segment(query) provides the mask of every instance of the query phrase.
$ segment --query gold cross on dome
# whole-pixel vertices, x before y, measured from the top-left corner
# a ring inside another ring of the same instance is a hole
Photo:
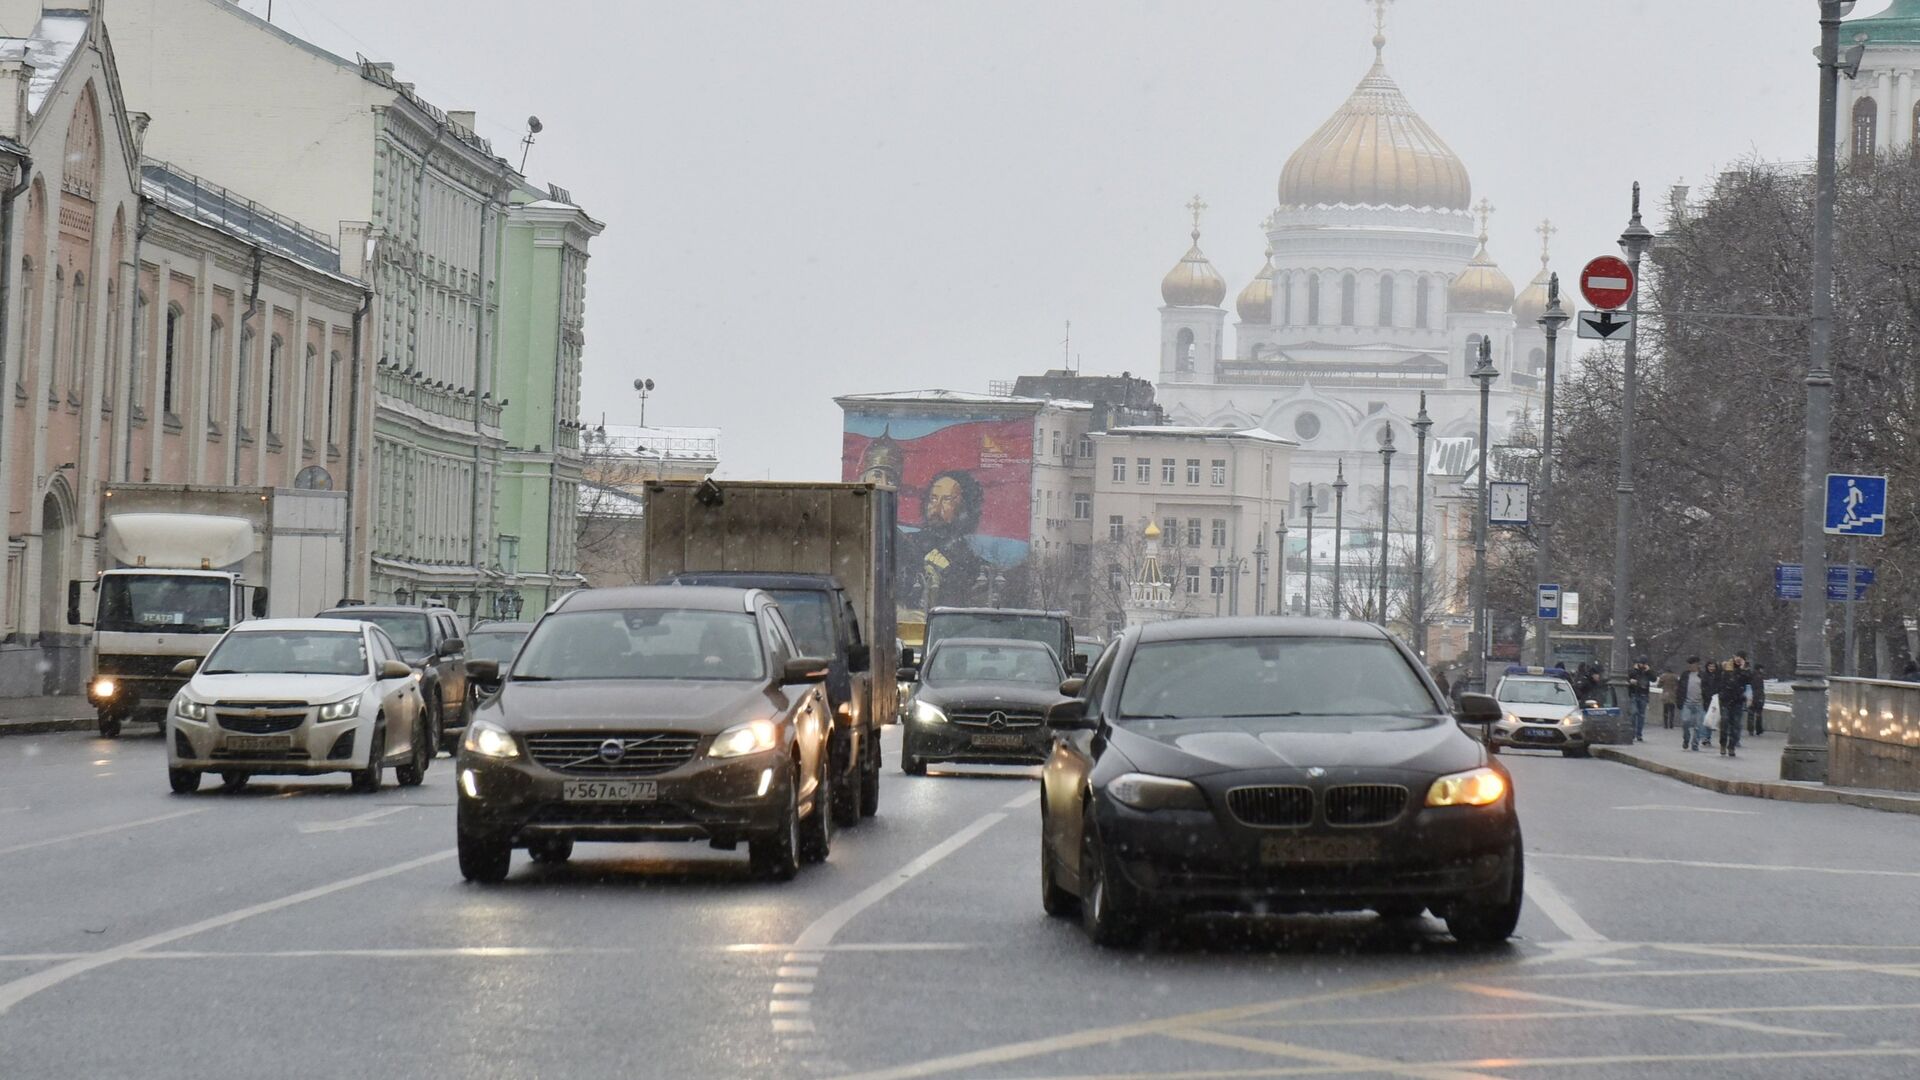
[[[1495,207],[1484,196],[1474,208],[1480,219],[1480,237],[1483,243],[1488,237],[1490,216],[1495,211]]]
[[[1543,268],[1549,264],[1551,238],[1559,231],[1552,223],[1550,219],[1543,219],[1541,225],[1535,230],[1542,238],[1543,245],[1541,255],[1541,260]]]
[[[1377,57],[1383,51],[1386,41],[1384,30],[1386,19],[1386,12],[1387,4],[1392,0],[1367,0],[1375,7],[1375,26],[1376,32],[1374,41]]]
[[[1186,207],[1191,211],[1193,220],[1193,228],[1197,239],[1200,219],[1202,212],[1210,207],[1202,200],[1200,195],[1196,193]]]

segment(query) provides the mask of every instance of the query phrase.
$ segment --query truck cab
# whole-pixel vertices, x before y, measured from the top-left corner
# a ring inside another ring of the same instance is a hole
[[[1078,675],[1087,672],[1088,659],[1076,651],[1070,613],[1063,611],[985,608],[937,607],[926,617],[924,658],[942,638],[1011,639],[1037,642],[1049,646],[1068,674]]]

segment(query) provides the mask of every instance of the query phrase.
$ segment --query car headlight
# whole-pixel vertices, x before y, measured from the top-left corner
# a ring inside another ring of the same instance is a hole
[[[462,740],[462,748],[480,756],[501,759],[507,759],[519,756],[518,748],[513,738],[504,728],[488,721],[473,721],[467,728]]]
[[[1524,722],[1517,714],[1508,711],[1503,717],[1501,722],[1510,725],[1518,725]]]
[[[317,716],[319,721],[334,721],[346,719],[356,716],[359,710],[360,701],[359,696],[319,705]]]
[[[1108,782],[1105,789],[1107,794],[1119,802],[1136,810],[1149,811],[1172,809],[1206,809],[1206,802],[1199,789],[1187,780],[1137,773],[1126,773]]]
[[[913,705],[913,716],[916,721],[926,724],[943,724],[947,722],[948,718],[942,709],[928,702],[916,700]]]
[[[1584,721],[1584,712],[1580,710],[1574,710],[1565,715],[1560,722],[1563,724],[1570,725]]]
[[[174,706],[175,714],[186,719],[205,722],[207,715],[207,705],[183,696],[177,697]]]
[[[97,700],[104,700],[112,698],[118,692],[118,686],[114,679],[101,677],[95,680],[90,686],[90,695]]]
[[[727,758],[749,755],[773,749],[778,742],[779,728],[772,720],[758,719],[725,729],[715,739],[708,752],[710,757]]]
[[[1430,787],[1425,803],[1426,807],[1447,807],[1456,806],[1483,807],[1499,802],[1507,793],[1507,784],[1503,776],[1492,768],[1484,767],[1439,778]]]

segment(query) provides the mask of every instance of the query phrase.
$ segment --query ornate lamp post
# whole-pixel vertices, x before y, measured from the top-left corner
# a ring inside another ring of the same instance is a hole
[[[1546,333],[1546,356],[1543,431],[1538,498],[1532,500],[1538,543],[1536,562],[1537,585],[1551,581],[1551,519],[1539,509],[1544,505],[1551,511],[1554,435],[1554,401],[1556,377],[1557,335],[1571,318],[1560,304],[1558,275],[1549,276],[1548,305],[1538,321]],[[1551,619],[1539,621],[1537,628],[1537,663],[1543,667],[1551,665]]]
[[[1274,558],[1275,575],[1278,580],[1275,614],[1282,616],[1287,615],[1286,604],[1286,543],[1289,531],[1284,510],[1279,514],[1279,524],[1276,530],[1277,545]]]
[[[1631,518],[1634,488],[1632,468],[1634,451],[1633,427],[1637,400],[1637,333],[1630,331],[1624,349],[1623,388],[1618,475],[1616,489],[1616,541],[1614,587],[1613,638],[1609,679],[1618,701],[1626,702],[1628,693],[1631,552],[1630,547]],[[1653,244],[1654,234],[1643,225],[1640,212],[1640,184],[1633,185],[1632,216],[1618,243],[1628,259],[1637,286],[1643,257]],[[1638,287],[1629,302],[1629,313],[1636,321],[1641,306]]]
[[[1335,494],[1335,544],[1333,558],[1333,598],[1332,613],[1334,618],[1344,618],[1342,582],[1343,510],[1344,493],[1348,486],[1344,478],[1344,461],[1337,461],[1336,481],[1332,484]]]
[[[1317,508],[1315,503],[1313,485],[1309,482],[1306,500],[1302,506],[1307,519],[1306,532],[1306,545],[1305,564],[1306,576],[1303,594],[1304,615],[1310,618],[1313,614],[1312,589],[1314,580],[1313,553],[1313,538],[1314,516]]]
[[[1381,542],[1380,547],[1379,621],[1384,626],[1388,620],[1390,552],[1390,499],[1391,461],[1395,453],[1392,427],[1388,426],[1383,431],[1380,452],[1383,464]]]
[[[1424,662],[1427,657],[1428,642],[1424,587],[1425,536],[1424,531],[1427,456],[1425,446],[1433,422],[1426,408],[1426,395],[1423,391],[1420,396],[1420,410],[1413,424],[1416,433],[1417,451],[1416,474],[1416,531],[1412,592],[1413,604],[1412,623],[1416,651]]]
[[[1488,628],[1486,624],[1486,551],[1489,512],[1488,458],[1490,387],[1499,374],[1491,361],[1491,338],[1483,338],[1480,345],[1479,363],[1470,375],[1479,385],[1480,403],[1477,476],[1478,482],[1478,506],[1474,523],[1474,547],[1475,559],[1472,584],[1473,628],[1469,660],[1468,685],[1477,691],[1483,689],[1485,678],[1485,657]]]

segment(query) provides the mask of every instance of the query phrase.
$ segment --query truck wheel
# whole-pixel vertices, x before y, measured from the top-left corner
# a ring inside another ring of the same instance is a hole
[[[879,804],[880,779],[882,768],[879,732],[877,726],[869,732],[861,780],[859,813],[862,818],[876,815]]]
[[[170,768],[168,772],[170,786],[172,791],[177,794],[191,794],[197,791],[201,782],[201,774],[198,770]]]
[[[839,785],[834,784],[830,762],[822,762],[811,812],[800,824],[801,858],[806,864],[818,864],[826,861],[829,856],[833,830],[839,819]]]
[[[122,720],[118,714],[109,710],[100,710],[97,719],[98,732],[102,737],[111,739],[116,738],[121,734]]]

